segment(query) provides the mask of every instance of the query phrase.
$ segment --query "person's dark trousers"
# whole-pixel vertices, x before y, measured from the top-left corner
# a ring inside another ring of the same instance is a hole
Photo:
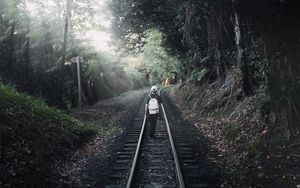
[[[150,137],[154,137],[156,126],[157,120],[158,118],[158,114],[151,114],[153,115],[149,115],[150,130]]]

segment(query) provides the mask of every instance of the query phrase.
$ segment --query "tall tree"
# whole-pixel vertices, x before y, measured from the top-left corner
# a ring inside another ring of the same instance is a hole
[[[64,23],[64,35],[62,51],[62,55],[61,66],[63,66],[65,62],[66,57],[66,53],[68,38],[68,31],[69,23],[71,15],[71,6],[72,0],[66,0],[66,7]]]
[[[235,37],[236,51],[237,64],[241,72],[242,89],[243,93],[247,96],[251,96],[253,93],[254,92],[253,79],[252,75],[249,69],[248,61],[244,54],[243,55],[242,49],[243,43],[241,33],[240,24],[240,20],[238,12],[236,6],[236,0],[232,0],[233,6],[233,21]]]

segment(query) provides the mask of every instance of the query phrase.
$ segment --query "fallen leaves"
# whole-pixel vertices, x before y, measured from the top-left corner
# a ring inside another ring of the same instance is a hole
[[[284,182],[295,181],[293,185],[300,181],[294,176],[287,175],[293,170],[299,170],[299,160],[297,152],[290,149],[288,145],[282,145],[277,153],[269,152],[273,146],[267,145],[270,143],[264,141],[269,138],[270,134],[274,134],[266,124],[261,121],[260,111],[258,107],[262,103],[263,97],[259,95],[253,97],[249,97],[237,103],[233,102],[231,108],[230,105],[222,115],[218,113],[219,109],[209,109],[209,105],[214,103],[214,101],[221,92],[218,88],[216,89],[205,88],[200,94],[195,94],[195,96],[201,96],[206,99],[198,103],[196,108],[194,105],[198,98],[192,98],[188,101],[184,100],[189,93],[189,91],[194,89],[194,86],[189,86],[186,84],[184,89],[178,91],[171,97],[176,104],[182,111],[183,117],[193,123],[195,127],[209,139],[212,144],[209,150],[210,159],[214,162],[218,162],[223,167],[230,173],[231,178],[244,176],[263,179],[268,179],[276,184],[277,179]],[[224,140],[224,132],[228,131],[231,126],[232,128],[229,132],[232,139]],[[247,187],[245,181],[243,185],[235,187]],[[226,182],[220,187],[226,187],[228,182]],[[282,143],[278,139],[276,143]],[[263,144],[267,149],[262,148]],[[277,177],[273,176],[278,173]],[[297,187],[300,188],[299,182]],[[296,133],[300,134],[298,130]],[[300,149],[299,145],[297,148]]]

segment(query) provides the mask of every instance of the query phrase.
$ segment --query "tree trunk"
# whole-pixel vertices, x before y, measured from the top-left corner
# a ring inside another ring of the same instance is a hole
[[[68,35],[69,19],[71,15],[71,6],[72,0],[66,0],[66,8],[65,17],[64,30],[64,34],[63,43],[61,60],[58,68],[58,72],[59,82],[57,86],[58,87],[57,90],[58,95],[57,96],[57,106],[62,107],[60,108],[65,108],[66,106],[63,99],[64,97],[64,74],[65,76],[64,66],[66,59],[67,44],[68,40]]]
[[[25,82],[26,91],[28,91],[32,92],[33,90],[32,86],[31,85],[32,77],[30,69],[30,40],[29,36],[30,32],[30,20],[26,20],[28,21],[28,23],[25,36],[26,44],[25,43],[24,60],[24,69],[25,67],[24,73],[24,77],[26,79],[22,81]]]
[[[237,63],[239,67],[241,67],[242,61],[242,56],[241,39],[241,34],[239,20],[238,15],[236,9],[234,9],[234,25],[235,41],[237,53]],[[233,0],[233,4],[234,2],[234,0]]]
[[[14,38],[15,26],[16,25],[12,24],[10,29],[9,36],[9,44],[8,65],[7,63],[8,68],[7,72],[8,76],[10,82],[12,82],[14,78],[14,73],[15,71],[13,70],[14,64]]]
[[[235,4],[235,0],[232,0],[234,8],[234,19],[233,21],[234,25],[235,41],[237,53],[237,65],[239,68],[241,72],[242,91],[245,96],[249,96],[253,95],[254,91],[253,78],[250,70],[249,69],[247,58],[243,55],[242,50],[242,45],[243,47],[241,32],[239,20],[239,16],[237,12]]]
[[[62,57],[61,66],[63,66],[65,62],[66,56],[67,43],[68,31],[69,22],[69,18],[71,15],[71,1],[73,0],[66,0],[66,11],[65,15],[64,32],[64,37],[62,51]]]
[[[26,42],[25,45],[24,55],[25,67],[25,72],[26,76],[28,76],[30,67],[30,36],[29,38],[30,30],[30,20],[27,16],[26,22],[27,21],[26,27],[28,28],[26,28],[25,37]],[[29,77],[25,78],[28,79],[28,78]],[[26,7],[25,8],[26,10]]]

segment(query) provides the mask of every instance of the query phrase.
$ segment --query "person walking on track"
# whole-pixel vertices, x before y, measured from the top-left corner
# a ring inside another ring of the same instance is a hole
[[[162,102],[163,102],[161,98],[158,94],[158,91],[157,86],[152,86],[151,89],[150,94],[147,96],[146,101],[145,109],[146,111],[147,119],[150,125],[150,138],[155,138],[155,135],[154,137],[157,121],[160,114],[160,106]]]

